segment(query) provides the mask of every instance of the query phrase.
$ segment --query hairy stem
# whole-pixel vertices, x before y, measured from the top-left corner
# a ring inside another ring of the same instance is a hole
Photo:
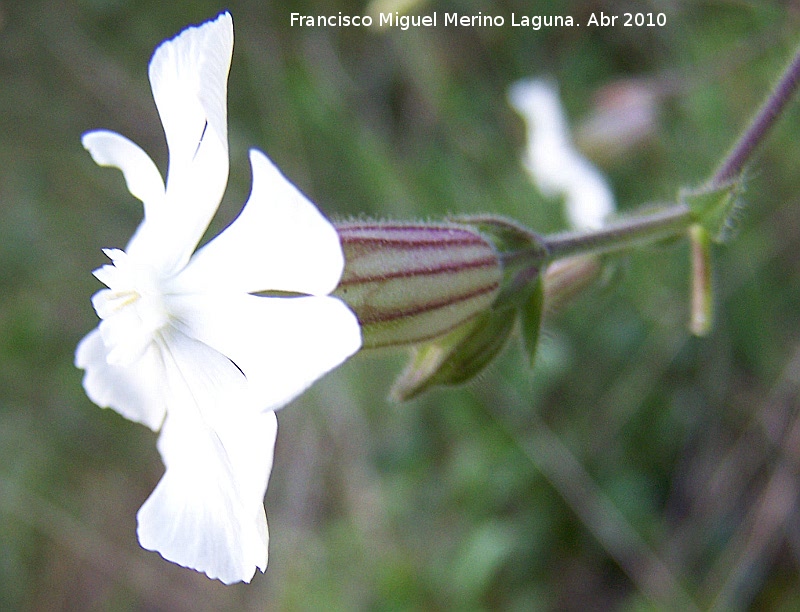
[[[800,84],[800,47],[796,53],[773,90],[755,116],[711,179],[712,187],[721,186],[737,178],[742,172],[755,150],[762,141],[781,114]]]
[[[684,234],[694,220],[689,208],[684,205],[673,205],[650,214],[633,216],[591,232],[566,232],[542,237],[550,260],[555,260],[576,255],[597,254],[623,250],[632,247],[657,242],[664,239]]]

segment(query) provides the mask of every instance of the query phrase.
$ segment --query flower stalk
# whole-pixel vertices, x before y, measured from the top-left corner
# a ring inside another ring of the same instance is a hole
[[[800,84],[800,46],[793,57],[778,82],[761,107],[756,113],[752,121],[720,165],[710,181],[711,187],[718,187],[737,180],[740,176],[755,151],[779,118]]]
[[[632,216],[610,224],[600,229],[586,232],[566,232],[544,237],[544,245],[547,251],[549,261],[577,255],[600,254],[623,250],[656,242],[684,234],[693,222],[693,214],[688,206],[680,204],[670,206],[649,214]]]

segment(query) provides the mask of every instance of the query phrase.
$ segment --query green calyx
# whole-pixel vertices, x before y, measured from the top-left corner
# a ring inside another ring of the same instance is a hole
[[[435,386],[442,385],[457,385],[467,382],[485,368],[503,347],[513,328],[514,318],[507,311],[490,309],[442,337],[413,348],[410,362],[392,388],[391,397],[397,400],[403,401],[411,399]]]
[[[495,217],[469,217],[456,220],[461,224],[474,228],[496,251],[502,274],[499,290],[492,304],[478,315],[445,335],[414,347],[409,364],[394,385],[391,394],[396,400],[408,400],[435,386],[461,384],[470,380],[484,369],[502,349],[519,319],[525,348],[532,365],[534,359],[540,331],[544,302],[542,275],[548,252],[536,235],[510,221]]]

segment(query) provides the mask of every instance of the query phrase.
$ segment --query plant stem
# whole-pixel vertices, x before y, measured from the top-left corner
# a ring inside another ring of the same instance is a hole
[[[711,187],[719,187],[737,178],[741,173],[755,150],[765,137],[791,99],[800,82],[800,47],[784,72],[778,83],[763,104],[748,127],[743,133],[711,179]]]
[[[693,222],[693,215],[686,205],[673,205],[650,214],[634,216],[606,226],[598,230],[589,232],[566,232],[542,237],[550,261],[578,255],[595,254],[617,251],[640,245],[649,244],[668,238],[683,235]]]

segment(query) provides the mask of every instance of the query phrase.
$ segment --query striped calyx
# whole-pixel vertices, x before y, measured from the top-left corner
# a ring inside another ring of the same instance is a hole
[[[362,328],[363,348],[417,344],[443,336],[491,308],[499,293],[504,275],[498,252],[493,245],[473,228],[454,224],[410,224],[375,222],[346,222],[336,224],[345,257],[345,269],[339,285],[334,294],[348,304],[357,316]]]
[[[548,258],[547,249],[537,235],[503,218],[483,216],[463,218],[454,223],[424,224],[420,223],[352,222],[335,224],[345,256],[345,269],[339,285],[334,294],[348,304],[355,313],[362,327],[363,348],[410,345],[412,350],[409,364],[392,387],[392,397],[401,400],[410,399],[435,386],[460,384],[473,378],[500,352],[519,318],[526,348],[532,358],[538,336],[543,302],[542,273]]]

